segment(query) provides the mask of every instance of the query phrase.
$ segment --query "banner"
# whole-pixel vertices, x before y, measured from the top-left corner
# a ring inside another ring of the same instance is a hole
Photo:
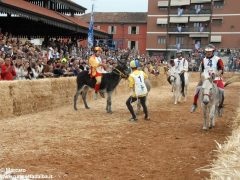
[[[92,48],[94,43],[94,31],[93,33],[94,28],[94,24],[93,9],[93,5],[92,3],[92,8],[91,17],[89,25],[88,36],[88,48]]]

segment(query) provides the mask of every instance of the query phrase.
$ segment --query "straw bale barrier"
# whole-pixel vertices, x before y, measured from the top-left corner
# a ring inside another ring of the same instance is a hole
[[[63,77],[65,78],[48,79],[34,80],[4,81],[0,81],[0,94],[1,92],[0,101],[0,119],[27,114],[34,113],[59,107],[71,104],[73,103],[73,97],[76,91],[76,77]],[[129,93],[129,89],[127,87],[129,81],[122,80],[119,85],[115,91],[114,95],[121,93]],[[165,76],[160,78],[153,77],[151,81],[152,87],[156,87],[167,83]],[[87,98],[90,102],[93,98],[93,90],[90,90]],[[81,96],[79,99],[80,103],[82,103]]]
[[[16,81],[0,81],[0,94],[1,92],[0,101],[0,119],[1,119],[13,116],[18,116],[31,113],[34,113],[59,107],[71,104],[73,103],[73,97],[75,93],[76,89],[76,77],[63,77],[65,78],[47,79],[36,80],[28,81],[30,80]],[[149,75],[152,87],[157,87],[165,85],[169,85],[166,79],[166,75],[163,74],[162,71],[159,76]],[[129,89],[127,87],[129,81],[122,80],[119,85],[115,91],[114,95],[121,93],[129,93]],[[199,78],[199,73],[190,73],[190,82],[197,81]],[[93,91],[91,89],[88,94],[88,100],[92,100],[93,95]],[[79,103],[81,103],[81,98],[79,98]]]

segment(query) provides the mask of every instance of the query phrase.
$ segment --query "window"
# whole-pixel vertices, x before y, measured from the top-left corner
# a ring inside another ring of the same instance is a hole
[[[215,25],[221,25],[223,21],[223,19],[212,19],[212,24]]]
[[[160,44],[166,44],[166,38],[161,36],[159,38],[158,36],[158,40],[157,43]]]
[[[165,7],[160,7],[159,9],[162,11],[165,11],[169,8]]]
[[[129,26],[128,29],[128,34],[139,34],[139,26]]]
[[[194,32],[203,32],[204,30],[203,24],[199,22],[196,22],[193,24],[194,28]]]
[[[100,26],[99,25],[95,27],[98,28],[96,29],[100,30]]]
[[[117,28],[116,26],[109,26],[108,29],[108,33],[111,34],[116,34]]]
[[[183,44],[184,42],[184,38],[182,37],[176,37],[176,44]]]
[[[157,25],[161,28],[166,28],[167,26],[167,24],[159,24]]]
[[[133,49],[138,50],[138,41],[128,41],[128,47],[129,49]]]
[[[223,8],[224,4],[224,0],[220,0],[222,1],[214,1],[214,8]]]
[[[136,26],[132,26],[134,27],[131,27],[131,34],[136,34]]]

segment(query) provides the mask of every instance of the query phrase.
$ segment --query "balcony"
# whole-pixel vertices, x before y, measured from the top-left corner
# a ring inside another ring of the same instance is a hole
[[[207,14],[211,14],[211,10],[210,8],[206,8],[198,9],[190,8],[192,9],[181,9],[183,10],[177,9],[171,9],[169,13],[171,15],[176,15],[180,16],[187,15],[192,15]]]
[[[210,29],[208,28],[202,27],[204,26],[198,27],[184,27],[176,26],[172,26],[168,28],[168,33],[171,34],[171,33],[174,34],[189,34],[189,32],[194,32],[205,33],[210,31]]]
[[[168,50],[172,50],[183,49],[184,51],[184,49],[188,50],[192,50],[196,49],[205,48],[206,46],[206,44],[199,44],[195,43],[197,44],[187,44],[173,45],[169,45],[167,46]]]
[[[168,45],[167,48],[170,49],[176,50],[179,49],[189,49],[189,50],[194,48],[194,45],[192,44],[181,44],[179,45]]]
[[[210,8],[196,9],[192,8],[188,10],[188,14],[192,14],[190,15],[197,14],[211,14],[211,9]]]

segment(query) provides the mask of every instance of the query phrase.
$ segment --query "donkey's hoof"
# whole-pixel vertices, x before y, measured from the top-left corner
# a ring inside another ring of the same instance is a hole
[[[74,110],[77,111],[78,110],[76,106],[74,106]]]
[[[209,128],[210,129],[214,128],[215,126],[214,125],[210,125]]]
[[[107,113],[112,114],[114,112],[110,111],[107,111]]]
[[[84,108],[89,109],[91,108],[87,106],[87,107]]]
[[[202,129],[206,131],[207,129],[208,128],[204,126]]]

